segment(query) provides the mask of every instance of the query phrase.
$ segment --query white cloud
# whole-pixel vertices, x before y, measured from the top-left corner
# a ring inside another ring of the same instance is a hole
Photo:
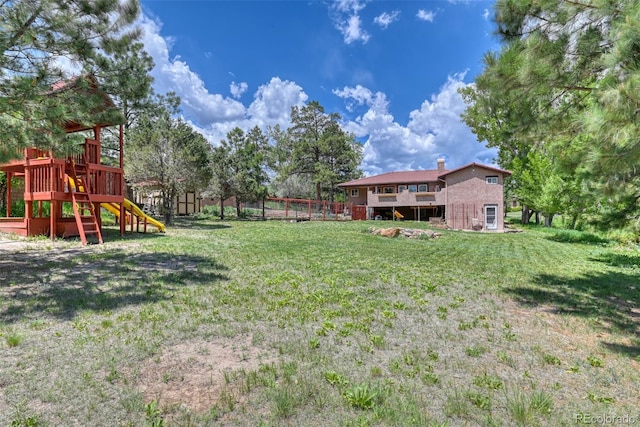
[[[278,77],[273,77],[268,84],[260,86],[254,96],[254,100],[248,108],[248,112],[255,124],[262,126],[279,124],[282,127],[288,127],[290,120],[290,111],[292,106],[296,105],[300,106],[309,98],[301,87],[295,83],[287,80],[282,80]]]
[[[286,128],[290,122],[290,112],[292,105],[302,105],[308,97],[299,85],[274,76],[269,82],[259,87],[254,96],[254,101],[247,107],[237,100],[222,95],[209,92],[200,76],[190,69],[189,65],[178,57],[170,58],[171,45],[174,41],[169,37],[164,37],[160,34],[161,24],[145,16],[141,16],[139,23],[144,32],[142,39],[146,50],[154,58],[155,66],[151,73],[154,78],[154,88],[159,94],[174,90],[181,99],[183,111],[187,121],[195,129],[204,135],[212,144],[217,145],[233,128],[238,127],[246,131],[257,125],[264,128],[278,124]],[[248,84],[244,82],[239,83],[231,82],[230,91],[233,96],[238,98],[248,90]]]
[[[237,99],[239,99],[248,89],[248,85],[246,82],[236,83],[235,81],[230,84],[230,91],[233,97]]]
[[[428,22],[433,22],[436,15],[436,13],[432,11],[427,11],[423,9],[421,9],[417,12],[416,17],[420,20]]]
[[[439,93],[424,101],[420,108],[410,113],[408,124],[402,127],[389,112],[389,103],[385,94],[380,92],[374,93],[362,86],[350,87],[332,91],[336,95],[346,100],[348,110],[354,111],[357,106],[366,106],[366,111],[354,119],[343,124],[346,128],[364,142],[364,157],[362,167],[367,174],[375,174],[395,170],[435,169],[437,157],[445,155],[449,167],[457,167],[472,161],[491,163],[497,154],[493,149],[482,149],[472,132],[460,119],[460,114],[465,110],[465,105],[458,92],[459,88],[466,86],[463,73],[449,77],[447,81],[441,88]]]
[[[367,1],[353,0],[339,0],[332,3],[329,8],[335,28],[339,30],[342,34],[346,45],[358,41],[365,43],[369,40],[370,36],[362,27],[362,22],[359,13],[366,5]]]
[[[488,21],[490,16],[490,13],[488,9],[484,9],[483,14],[482,13],[483,19],[484,19]]]
[[[170,91],[176,92],[182,100],[181,104],[186,114],[193,117],[200,124],[234,120],[238,120],[244,117],[247,109],[238,101],[216,94],[209,93],[199,75],[191,70],[188,64],[181,60],[179,56],[170,59],[169,53],[172,42],[170,38],[165,38],[160,35],[161,24],[143,15],[140,20],[140,25],[143,30],[142,40],[147,51],[154,60],[155,66],[151,73],[155,80],[154,85],[157,91],[162,93]]]
[[[388,28],[389,25],[399,19],[400,11],[396,10],[390,13],[384,12],[378,16],[374,19],[374,23],[378,25],[384,29]]]

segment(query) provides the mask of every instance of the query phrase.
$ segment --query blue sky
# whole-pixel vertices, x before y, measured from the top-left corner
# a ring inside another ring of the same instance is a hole
[[[484,147],[458,118],[465,107],[456,89],[469,84],[482,69],[482,57],[487,51],[498,49],[491,19],[493,1],[374,1],[352,0],[324,1],[282,0],[225,1],[211,0],[141,0],[143,14],[139,23],[144,32],[143,42],[156,63],[153,73],[156,92],[174,91],[181,97],[184,118],[215,146],[235,126],[247,130],[256,125],[265,128],[278,124],[287,127],[291,107],[316,100],[329,112],[338,112],[342,115],[344,129],[355,134],[364,151],[362,168],[367,175],[395,170],[434,169],[438,156],[445,156],[448,169],[474,161],[492,163],[497,151]]]

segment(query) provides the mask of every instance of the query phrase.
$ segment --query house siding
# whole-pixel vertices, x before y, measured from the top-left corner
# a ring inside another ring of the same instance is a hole
[[[446,218],[447,224],[453,228],[460,229],[466,229],[475,227],[485,229],[484,220],[484,210],[486,205],[497,205],[497,230],[504,230],[504,222],[503,191],[504,178],[502,174],[490,169],[486,169],[481,166],[476,165],[457,171],[446,176],[447,185]],[[498,184],[486,184],[486,176],[497,176]]]

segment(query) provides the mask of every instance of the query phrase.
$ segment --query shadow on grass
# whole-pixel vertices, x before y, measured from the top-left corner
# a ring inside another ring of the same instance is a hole
[[[215,219],[201,219],[194,217],[178,217],[174,219],[174,224],[170,227],[177,228],[199,229],[208,230],[227,229],[232,227],[228,224],[224,223],[219,220]]]
[[[611,266],[618,267],[622,267],[633,268],[635,267],[640,268],[640,253],[606,253],[594,258],[591,258],[591,260],[605,263]]]
[[[592,244],[596,244],[600,245],[605,244],[610,242],[609,240],[601,237],[595,234],[573,230],[553,230],[547,237],[547,239],[558,242],[567,243]]]
[[[122,307],[170,299],[175,290],[188,285],[213,285],[217,282],[229,279],[225,275],[225,267],[206,257],[178,255],[166,253],[137,253],[118,249],[100,252],[85,248],[58,250],[13,252],[0,258],[0,320],[9,323],[28,318],[54,317],[60,319],[72,319],[78,312],[86,310],[101,311],[113,310]]]
[[[598,322],[601,326],[613,333],[619,333],[632,340],[636,339],[640,331],[640,274],[630,274],[619,272],[603,272],[584,275],[576,278],[568,278],[554,275],[542,274],[535,277],[533,282],[538,286],[526,287],[517,287],[505,290],[508,294],[512,294],[518,303],[527,306],[538,306],[547,308],[551,312],[580,317]],[[618,350],[623,354],[634,355],[640,348],[636,347],[625,349],[617,345],[602,343],[613,350]]]

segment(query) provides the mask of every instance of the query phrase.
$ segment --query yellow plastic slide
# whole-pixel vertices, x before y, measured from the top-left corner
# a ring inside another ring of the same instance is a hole
[[[400,212],[396,211],[394,211],[394,214],[397,219],[403,219],[404,217]]]
[[[151,217],[146,214],[133,203],[129,200],[125,198],[124,201],[124,206],[126,210],[131,212],[135,215],[142,219],[146,219],[147,223],[148,223],[156,227],[161,232],[165,232],[165,225]],[[101,203],[101,207],[105,208],[105,209],[113,214],[118,218],[120,217],[120,208],[118,203]],[[73,178],[69,177],[69,182],[72,188],[75,189],[76,185]],[[83,189],[81,186],[81,192]]]
[[[155,226],[161,232],[165,232],[165,225],[145,213],[137,206],[129,200],[125,198],[124,201],[124,206],[126,210],[131,212],[135,215],[142,219],[146,220],[148,224]],[[120,208],[118,203],[102,203],[101,206],[113,214],[118,218],[120,218]]]

